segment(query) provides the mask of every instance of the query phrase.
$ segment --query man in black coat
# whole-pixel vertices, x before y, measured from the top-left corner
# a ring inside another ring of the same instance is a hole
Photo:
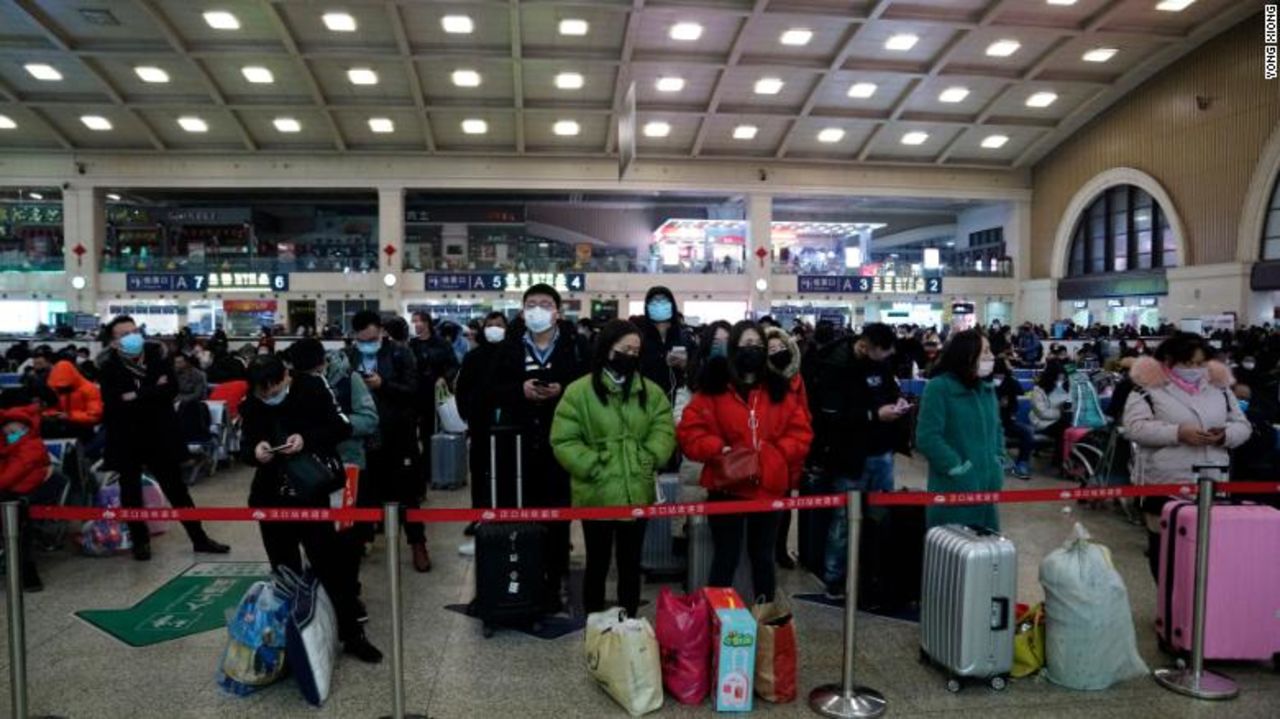
[[[152,473],[171,505],[176,508],[193,507],[194,503],[180,475],[180,464],[186,454],[174,405],[178,386],[172,363],[165,355],[163,345],[146,342],[131,316],[120,315],[106,326],[111,340],[109,351],[104,355],[100,378],[106,434],[105,467],[118,473],[123,508],[143,507],[141,481],[144,468]],[[230,548],[209,538],[200,522],[186,520],[183,525],[197,553],[226,554]],[[134,559],[148,561],[151,556],[148,525],[144,522],[129,522]]]
[[[393,328],[404,332],[399,341],[389,327],[384,338],[383,323],[376,311],[364,310],[353,316],[352,325],[355,343],[347,351],[352,368],[361,374],[374,397],[379,416],[379,442],[368,454],[368,476],[371,481],[361,486],[362,506],[378,506],[381,501],[398,501],[402,507],[402,520],[408,510],[419,508],[426,490],[417,441],[418,403],[418,374],[413,354],[405,343],[407,328]],[[404,522],[405,535],[411,549],[415,571],[426,573],[432,566],[426,543],[425,529],[421,523]],[[389,322],[405,323],[403,319],[395,318]]]
[[[418,398],[418,436],[421,447],[421,463],[425,482],[429,479],[431,463],[431,439],[436,430],[436,389],[439,382],[453,383],[459,364],[452,346],[436,332],[435,323],[426,311],[415,311],[412,315],[414,335],[407,343],[414,356],[417,372]]]
[[[326,381],[312,371],[324,365],[324,348],[314,339],[302,339],[289,348],[297,368],[306,370],[288,374],[281,359],[273,354],[256,357],[247,371],[250,390],[239,410],[243,421],[240,460],[255,468],[248,505],[255,508],[294,507],[326,508],[328,497],[318,500],[297,497],[286,478],[284,467],[289,458],[309,452],[326,464],[341,466],[336,445],[351,436],[352,428]],[[300,548],[305,551],[308,563],[332,600],[345,652],[371,664],[381,661],[381,652],[369,642],[359,622],[358,573],[350,573],[351,554],[341,543],[332,522],[259,522],[265,552],[273,568],[285,565],[300,573],[304,570]]]
[[[513,323],[495,357],[488,384],[488,405],[494,408],[494,427],[511,427],[518,431],[522,440],[523,506],[549,508],[568,507],[571,503],[570,478],[554,456],[550,442],[551,425],[557,405],[567,385],[590,371],[590,349],[571,323],[560,318],[561,297],[554,287],[538,283],[524,293],[522,316]],[[560,589],[568,574],[569,554],[569,523],[551,521],[547,526],[545,608],[549,613],[556,613],[563,608]],[[499,473],[499,506],[512,506],[506,497],[515,494],[502,491],[509,482]],[[508,465],[500,456],[497,471]]]

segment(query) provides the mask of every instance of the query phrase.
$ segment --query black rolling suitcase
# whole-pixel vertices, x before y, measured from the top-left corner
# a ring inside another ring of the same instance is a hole
[[[859,553],[859,583],[858,600],[859,608],[865,610],[900,610],[919,603],[921,596],[921,584],[926,526],[924,506],[901,506],[881,507],[867,506],[865,494]]]
[[[799,560],[801,565],[812,574],[825,582],[825,555],[828,532],[835,511],[828,509],[812,509],[798,512],[798,529]],[[819,472],[807,469],[804,474],[800,491],[801,496],[815,495],[824,493],[823,480]]]
[[[478,525],[475,536],[476,592],[473,613],[482,620],[484,637],[491,637],[497,625],[525,625],[537,628],[541,615],[541,604],[544,597],[544,552],[546,529],[542,525],[530,523],[489,522]],[[497,437],[499,433],[495,430],[490,437],[490,483],[492,508],[498,509],[498,492]],[[515,469],[516,507],[523,507],[522,448],[520,434],[515,434]]]

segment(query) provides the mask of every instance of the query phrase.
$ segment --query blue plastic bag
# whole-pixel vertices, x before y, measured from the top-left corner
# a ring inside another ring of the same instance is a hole
[[[269,685],[283,677],[287,669],[286,655],[287,631],[291,603],[286,592],[273,581],[259,581],[252,585],[228,620],[228,643],[220,664],[218,683],[224,689],[234,694],[243,696]]]

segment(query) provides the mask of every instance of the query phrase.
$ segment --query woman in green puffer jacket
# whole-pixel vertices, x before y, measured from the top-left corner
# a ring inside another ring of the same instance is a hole
[[[596,340],[591,373],[568,386],[556,410],[551,430],[551,442],[556,458],[571,476],[574,507],[649,505],[656,500],[656,471],[664,465],[676,446],[672,408],[661,388],[638,373],[642,334],[633,323],[616,319],[605,326]],[[582,521],[587,557],[584,581],[584,605],[587,613],[604,611],[605,585],[615,542],[617,546],[619,602],[631,617],[636,616],[640,597],[640,561],[646,521],[638,520]]]

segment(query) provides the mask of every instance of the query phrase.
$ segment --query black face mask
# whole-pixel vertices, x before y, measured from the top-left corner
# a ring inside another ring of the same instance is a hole
[[[629,376],[637,370],[639,362],[639,357],[631,355],[614,353],[609,356],[605,366],[618,376],[625,377]]]
[[[740,347],[737,351],[735,358],[735,365],[739,373],[744,374],[750,374],[758,372],[764,367],[766,359],[764,347],[754,346],[748,347]]]
[[[768,359],[771,365],[777,370],[781,371],[787,369],[792,360],[792,354],[789,349],[768,355]]]

